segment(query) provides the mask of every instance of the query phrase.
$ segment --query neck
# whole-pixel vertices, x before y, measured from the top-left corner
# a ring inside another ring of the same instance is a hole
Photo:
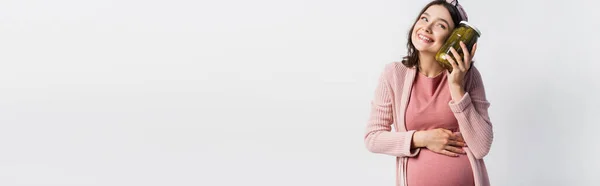
[[[435,59],[435,54],[427,54],[419,53],[419,61],[418,68],[419,72],[428,77],[434,77],[442,72],[444,69]]]

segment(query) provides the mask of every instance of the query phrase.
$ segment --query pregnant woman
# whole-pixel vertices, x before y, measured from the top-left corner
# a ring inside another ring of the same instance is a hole
[[[371,113],[364,138],[366,147],[370,152],[395,156],[397,161],[396,186],[488,186],[489,181],[483,157],[487,155],[491,147],[493,136],[492,126],[488,114],[489,102],[487,101],[480,73],[472,64],[471,57],[475,54],[476,44],[470,52],[462,42],[461,46],[464,53],[463,57],[452,49],[452,56],[446,56],[454,69],[450,72],[435,61],[435,55],[460,21],[467,21],[467,15],[456,0],[436,0],[426,5],[419,14],[408,35],[408,55],[400,62],[396,62],[386,65],[381,76],[372,101]]]

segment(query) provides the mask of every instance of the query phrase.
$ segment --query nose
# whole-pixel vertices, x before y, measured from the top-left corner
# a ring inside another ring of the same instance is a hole
[[[432,33],[431,29],[432,25],[432,23],[430,23],[428,24],[423,27],[425,32],[429,33],[430,35]]]
[[[431,34],[432,33],[430,28],[429,27],[425,27],[424,30],[426,33]]]

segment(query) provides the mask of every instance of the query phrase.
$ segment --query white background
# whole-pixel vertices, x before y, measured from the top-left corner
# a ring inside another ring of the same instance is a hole
[[[190,1],[178,0],[53,0],[2,0],[0,8],[0,185],[101,185],[105,186],[158,185],[200,185],[204,186],[239,185],[303,186],[308,185],[394,185],[395,159],[390,156],[370,153],[364,147],[363,136],[377,79],[385,64],[398,60],[405,54],[406,32],[427,0],[375,1],[308,0],[300,1],[252,0]],[[493,185],[594,185],[600,182],[597,171],[600,167],[598,138],[600,93],[597,56],[600,27],[596,1],[514,0],[492,1],[462,0],[471,20],[482,32],[476,57],[478,67],[482,74],[491,106],[489,110],[494,127],[495,139],[491,152],[485,159]]]

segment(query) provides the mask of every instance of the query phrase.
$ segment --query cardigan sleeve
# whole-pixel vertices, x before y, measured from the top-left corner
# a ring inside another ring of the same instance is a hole
[[[374,97],[371,102],[371,111],[364,137],[364,141],[367,149],[374,153],[385,154],[400,157],[413,157],[417,155],[420,149],[418,148],[411,150],[412,138],[415,131],[408,131],[404,132],[398,131],[393,132],[391,131],[394,118],[392,105],[393,95],[393,91],[389,82],[394,67],[391,65],[387,65],[379,80]]]
[[[470,78],[468,78],[467,90],[464,96],[458,102],[450,101],[449,105],[451,109],[458,121],[460,131],[467,144],[468,148],[472,151],[476,159],[481,159],[489,153],[493,139],[493,134],[492,125],[488,113],[488,109],[490,105],[486,98],[485,92],[481,76],[479,72],[476,68],[472,68],[470,73]]]

